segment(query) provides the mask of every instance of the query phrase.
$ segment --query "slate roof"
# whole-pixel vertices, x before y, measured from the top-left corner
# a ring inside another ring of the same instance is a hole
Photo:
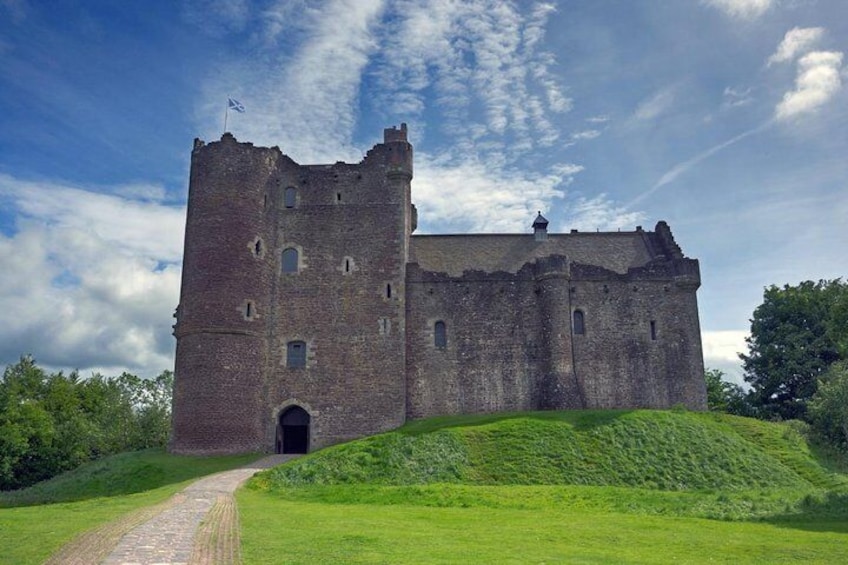
[[[532,234],[431,235],[412,235],[410,242],[410,263],[417,263],[424,271],[441,272],[454,276],[461,276],[465,270],[481,270],[487,272],[503,271],[515,273],[525,264],[538,258],[553,255],[564,255],[572,262],[599,266],[624,275],[629,268],[643,266],[652,259],[652,233],[640,232],[618,232],[549,234],[547,241],[536,241]]]

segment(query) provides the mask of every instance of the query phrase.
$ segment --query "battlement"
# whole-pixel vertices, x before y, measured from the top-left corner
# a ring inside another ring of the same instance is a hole
[[[407,133],[407,123],[401,123],[399,130],[394,126],[384,129],[384,143],[399,142],[408,142]]]

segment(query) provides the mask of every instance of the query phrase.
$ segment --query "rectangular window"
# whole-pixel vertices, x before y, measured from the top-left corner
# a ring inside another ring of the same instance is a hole
[[[306,368],[306,344],[302,341],[292,341],[287,344],[287,368]]]
[[[657,340],[656,321],[652,320],[650,321],[650,325],[651,339],[653,340]]]

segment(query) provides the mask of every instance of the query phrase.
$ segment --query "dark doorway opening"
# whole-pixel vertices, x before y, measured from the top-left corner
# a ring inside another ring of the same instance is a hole
[[[281,413],[277,427],[276,452],[286,454],[307,453],[309,446],[309,432],[310,416],[304,409],[298,406],[292,406]]]

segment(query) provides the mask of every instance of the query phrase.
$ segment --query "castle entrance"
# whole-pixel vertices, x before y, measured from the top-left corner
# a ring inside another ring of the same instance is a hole
[[[309,446],[309,434],[310,416],[304,409],[298,406],[292,406],[280,413],[277,429],[276,445],[275,452],[284,454],[291,453],[307,453]]]

